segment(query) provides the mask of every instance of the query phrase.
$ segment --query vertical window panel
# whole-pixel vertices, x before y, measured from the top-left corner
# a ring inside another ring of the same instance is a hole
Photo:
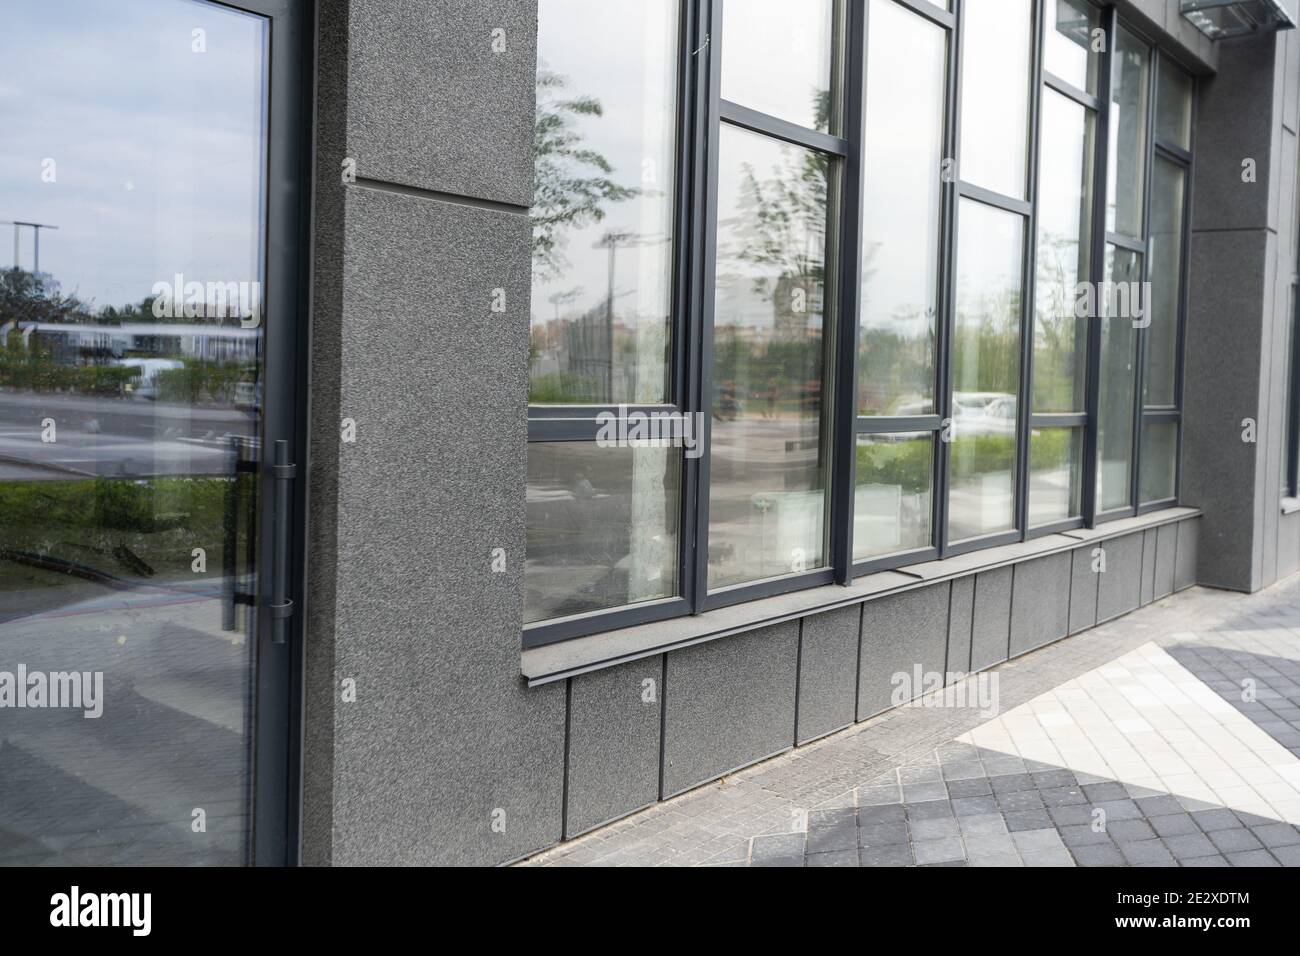
[[[709,587],[717,588],[825,566],[827,451],[823,441],[824,341],[827,224],[830,160],[825,155],[724,124],[720,132],[716,282],[713,313],[713,417],[709,455]]]
[[[1099,375],[1097,506],[1099,512],[1130,506],[1137,335],[1133,322],[1134,301],[1130,294],[1141,280],[1142,256],[1129,250],[1108,245],[1106,256],[1107,292],[1101,296],[1101,341]]]
[[[1150,65],[1148,47],[1122,27],[1117,30],[1112,73],[1111,131],[1109,146],[1107,208],[1107,230],[1127,236],[1141,238],[1143,231],[1144,182],[1147,154],[1147,114]]]
[[[1099,57],[1096,31],[1100,30],[1100,11],[1086,0],[1046,0],[1047,22],[1044,34],[1044,70],[1079,89],[1092,94],[1096,94]]]
[[[1081,514],[1082,493],[1083,429],[1074,427],[1033,428],[1030,439],[1029,460],[1029,526],[1036,527],[1076,517]]]
[[[1033,4],[1029,0],[965,3],[962,16],[961,137],[959,175],[962,180],[1019,200],[1025,197],[1028,154],[1028,131]]]
[[[1174,498],[1176,485],[1178,424],[1173,422],[1159,422],[1147,421],[1142,428],[1140,502],[1145,503]]]
[[[680,449],[652,445],[608,447],[592,442],[532,442],[529,446],[526,500],[525,623],[624,606],[677,594]]]
[[[1080,283],[1089,281],[1094,167],[1094,114],[1088,109],[1047,88],[1043,93],[1039,174],[1036,263],[1033,386],[1033,412],[1046,413],[1084,412],[1085,400],[1088,318],[1076,316],[1075,306]]]
[[[733,0],[723,5],[721,98],[815,130],[838,133],[840,124],[832,103],[836,3],[832,0]],[[625,4],[608,4],[620,10]]]
[[[954,435],[950,447],[948,533],[951,541],[1015,528],[1015,480],[1017,456],[1017,404],[1019,393],[1022,275],[1024,218],[966,198],[960,202],[955,286],[956,312],[952,350]]]
[[[933,413],[942,191],[943,132],[947,45],[946,32],[891,0],[871,0],[867,67],[864,151],[865,182],[860,303],[858,414],[865,415],[912,415]]]
[[[1192,77],[1163,56],[1159,62],[1158,78],[1156,124],[1156,141],[1190,150],[1193,85]]]
[[[1172,406],[1175,402],[1182,251],[1185,181],[1185,169],[1156,155],[1153,169],[1150,240],[1150,294],[1143,388],[1145,406]]]
[[[929,547],[932,543],[931,526],[934,449],[935,439],[933,432],[858,435],[856,451],[853,558],[859,560]]]
[[[602,0],[540,0],[539,17],[530,332],[530,402],[535,404],[652,403],[669,400],[670,370],[679,35],[678,0],[647,0],[634,4],[612,4]],[[591,43],[591,36],[621,37],[618,43]]]

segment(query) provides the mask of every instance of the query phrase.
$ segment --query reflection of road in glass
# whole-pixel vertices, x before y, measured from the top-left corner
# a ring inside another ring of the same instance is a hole
[[[102,680],[102,716],[88,719],[82,707],[51,706],[19,686],[26,707],[0,710],[0,864],[236,864],[249,862],[254,668],[252,599],[256,586],[258,437],[261,431],[264,328],[277,316],[245,314],[225,291],[260,289],[264,278],[268,23],[265,18],[194,0],[7,0],[0,58],[7,66],[6,148],[15,155],[58,158],[45,180],[11,171],[0,176],[0,219],[42,224],[38,257],[30,236],[16,238],[16,259],[0,268],[0,673],[75,673]],[[191,46],[199,34],[209,39],[201,57]]]
[[[779,412],[776,417],[713,422],[710,453],[709,584],[714,588],[823,566],[823,498],[817,422],[804,417],[782,417]]]

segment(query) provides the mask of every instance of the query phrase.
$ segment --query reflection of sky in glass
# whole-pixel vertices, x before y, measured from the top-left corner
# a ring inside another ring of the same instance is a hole
[[[589,167],[579,167],[575,176],[606,175],[620,186],[641,191],[639,195],[617,202],[603,202],[604,219],[578,228],[565,227],[560,235],[565,267],[560,276],[534,277],[532,304],[533,323],[580,315],[607,299],[609,252],[594,245],[607,233],[631,233],[616,260],[615,305],[623,321],[668,316],[675,150],[677,35],[676,2],[644,0],[634,5],[610,3],[605,0],[543,0],[539,12],[538,67],[565,77],[566,85],[547,94],[558,102],[587,97],[600,101],[601,116],[569,116],[572,131],[583,138],[576,148],[595,150],[613,169],[605,175]]]
[[[818,123],[817,106],[819,95],[830,89],[833,34],[833,1],[827,0],[740,0],[724,5],[721,94],[722,98],[806,127],[825,128],[825,123]]]
[[[1024,198],[1027,155],[1030,54],[1032,47],[1032,5],[1026,0],[985,0],[967,6],[963,24],[962,106],[959,175],[962,180],[1016,198]]]
[[[260,18],[196,0],[6,0],[0,42],[0,61],[6,65],[0,84],[0,219],[34,221],[58,225],[58,231],[41,230],[41,269],[59,281],[62,290],[98,307],[140,302],[158,281],[171,281],[175,273],[200,282],[260,280],[261,182],[263,165],[265,22]],[[0,265],[12,266],[12,226],[0,226]],[[32,230],[24,228],[19,256],[22,268],[32,268]],[[42,161],[55,159],[57,182],[41,182]],[[205,30],[206,53],[194,53],[192,30]]]

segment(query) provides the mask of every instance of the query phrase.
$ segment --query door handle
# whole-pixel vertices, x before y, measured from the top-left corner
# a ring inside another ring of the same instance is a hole
[[[295,608],[293,600],[289,596],[289,543],[291,520],[291,484],[297,473],[297,465],[289,462],[289,446],[287,441],[281,439],[274,442],[274,462],[271,469],[274,486],[272,593],[270,608],[272,620],[272,643],[281,644],[286,642],[288,620],[294,613]]]
[[[246,453],[249,443],[241,436],[230,436],[231,480],[225,496],[223,521],[224,541],[222,556],[223,585],[222,626],[225,631],[237,630],[236,609],[238,605],[252,606],[254,602],[253,595],[241,589],[238,563],[239,525],[244,516],[246,502],[243,490],[246,474],[256,475],[257,465]]]

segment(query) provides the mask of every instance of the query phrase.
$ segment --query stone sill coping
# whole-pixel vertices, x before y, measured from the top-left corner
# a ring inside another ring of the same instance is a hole
[[[1300,498],[1288,497],[1282,499],[1281,508],[1282,514],[1287,515],[1300,511]]]
[[[1078,548],[1084,542],[1105,540],[1201,515],[1199,508],[1175,507],[1108,522],[1093,529],[1081,528],[858,577],[849,585],[825,585],[687,616],[628,627],[522,651],[521,670],[529,688],[724,637],[960,577]]]

